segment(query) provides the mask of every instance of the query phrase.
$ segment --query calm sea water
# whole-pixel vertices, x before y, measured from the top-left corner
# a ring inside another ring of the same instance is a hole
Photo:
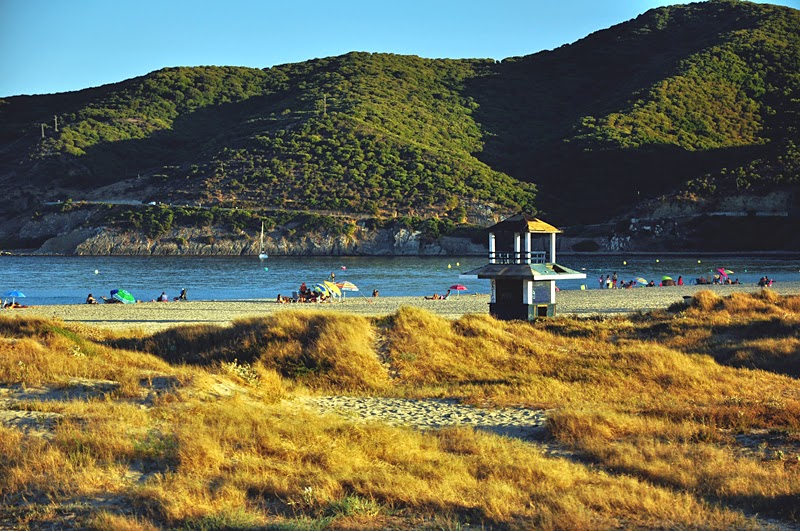
[[[303,281],[310,285],[325,280],[334,271],[337,281],[347,280],[359,286],[360,293],[346,293],[347,297],[370,296],[373,289],[378,289],[383,296],[419,296],[445,292],[449,286],[460,282],[469,289],[459,295],[489,292],[489,281],[459,278],[460,273],[487,263],[486,257],[276,257],[261,261],[255,257],[110,257],[0,256],[0,295],[10,290],[19,290],[27,296],[21,302],[32,305],[63,304],[81,304],[90,292],[98,298],[114,289],[127,289],[139,300],[153,300],[164,290],[171,299],[187,287],[189,300],[222,300],[273,299],[279,294],[290,295]],[[559,282],[560,289],[579,289],[582,283],[590,289],[598,288],[598,277],[616,271],[621,281],[641,277],[659,282],[664,274],[677,279],[680,274],[688,284],[720,267],[735,271],[731,276],[746,284],[755,284],[764,274],[780,282],[800,282],[800,259],[743,257],[718,257],[674,258],[559,255],[559,264],[587,273],[587,280]]]

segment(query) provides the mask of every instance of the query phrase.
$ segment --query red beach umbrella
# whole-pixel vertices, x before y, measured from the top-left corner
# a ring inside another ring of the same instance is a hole
[[[458,293],[460,291],[466,291],[467,289],[468,288],[461,284],[457,284],[450,286],[449,289],[457,292]]]

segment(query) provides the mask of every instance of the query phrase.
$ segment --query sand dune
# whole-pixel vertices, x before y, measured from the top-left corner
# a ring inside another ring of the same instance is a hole
[[[324,304],[279,304],[272,300],[162,302],[149,302],[130,305],[114,304],[87,305],[83,304],[43,306],[23,309],[5,310],[6,314],[33,315],[113,329],[138,328],[150,332],[184,324],[205,324],[226,325],[237,319],[263,315],[270,312],[291,310],[336,311],[367,315],[389,315],[404,305],[417,306],[453,320],[465,314],[488,314],[489,295],[485,294],[465,295],[453,295],[447,300],[425,300],[421,297],[382,297],[376,298],[352,297],[343,302]],[[710,289],[722,296],[737,292],[755,292],[760,289],[755,286],[682,286],[684,287],[644,288],[617,290],[562,291],[557,294],[557,311],[558,315],[619,314],[665,308],[702,289]],[[782,294],[800,294],[800,283],[775,284],[772,290]]]

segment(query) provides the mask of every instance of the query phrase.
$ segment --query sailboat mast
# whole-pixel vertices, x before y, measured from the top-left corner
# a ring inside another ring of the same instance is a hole
[[[264,223],[262,220],[261,227],[260,242],[259,257],[260,259],[264,259],[268,258],[268,256],[265,252],[264,247]]]

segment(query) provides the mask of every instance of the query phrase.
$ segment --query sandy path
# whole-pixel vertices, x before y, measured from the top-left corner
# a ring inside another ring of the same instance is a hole
[[[227,325],[236,319],[259,316],[270,312],[291,310],[336,311],[367,315],[384,315],[394,313],[402,305],[418,306],[453,320],[465,314],[488,314],[488,294],[454,295],[444,301],[429,301],[419,297],[381,297],[376,299],[360,297],[348,298],[344,303],[318,304],[278,304],[273,300],[223,301],[151,302],[128,305],[114,304],[84,305],[57,305],[2,311],[7,315],[33,315],[113,329],[141,328],[146,332],[152,332],[179,325],[195,324]],[[559,315],[617,314],[666,308],[701,289],[710,289],[722,296],[737,292],[759,292],[758,286],[693,286],[615,290],[560,291],[557,295],[557,311]],[[800,294],[800,282],[775,284],[773,291],[783,294]]]
[[[535,437],[542,432],[546,418],[546,411],[522,408],[484,409],[462,404],[452,399],[430,399],[422,400],[390,398],[333,396],[323,397],[299,397],[292,400],[321,412],[333,412],[350,418],[367,422],[378,421],[397,426],[407,426],[419,429],[428,430],[451,426],[468,426],[506,436],[525,439]]]

